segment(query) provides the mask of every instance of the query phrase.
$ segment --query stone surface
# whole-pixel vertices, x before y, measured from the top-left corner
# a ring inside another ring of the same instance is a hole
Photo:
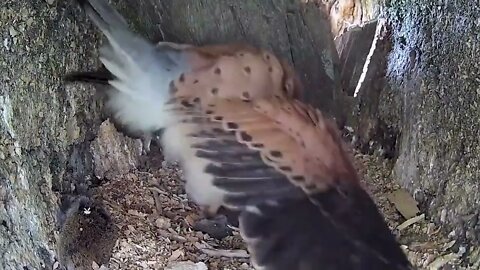
[[[60,76],[68,69],[89,65],[84,59],[92,57],[89,41],[93,35],[74,21],[79,12],[63,0],[50,4],[42,0],[20,1],[7,1],[0,2],[0,29],[5,29],[0,34],[2,42],[0,49],[0,224],[0,269],[40,269],[51,266],[53,262],[54,239],[53,234],[54,214],[57,207],[57,199],[54,193],[68,190],[72,184],[88,178],[92,173],[91,155],[88,150],[89,141],[95,137],[94,123],[98,123],[98,103],[93,100],[91,92],[79,91],[66,91],[61,82]]]
[[[377,152],[395,161],[394,172],[398,182],[412,194],[424,211],[447,231],[453,231],[451,235],[462,242],[478,245],[480,238],[480,159],[480,74],[479,55],[480,7],[474,2],[461,0],[433,2],[429,1],[408,1],[387,1],[384,10],[388,22],[387,41],[383,46],[387,59],[383,63],[385,68],[381,70],[382,63],[373,66],[378,73],[371,71],[373,87],[361,89],[358,97],[350,101],[355,116],[351,119],[353,127],[362,136],[361,143],[370,147],[362,152]]]
[[[142,144],[140,140],[133,140],[124,136],[115,130],[114,125],[107,120],[100,125],[99,131],[97,137],[91,144],[91,151],[93,155],[94,172],[96,177],[100,179],[114,179],[115,177],[119,177],[133,170],[137,167],[142,148]]]
[[[398,155],[395,171],[398,181],[412,193],[423,194],[422,204],[438,223],[448,224],[447,228],[456,231],[456,236],[476,244],[480,243],[480,158],[480,65],[478,59],[480,55],[480,6],[475,1],[461,0],[433,2],[426,1],[392,1],[389,7],[389,15],[393,30],[393,47],[389,58],[388,75],[389,89],[383,93],[382,102],[379,106],[381,116],[398,131]],[[446,215],[442,218],[442,209],[446,209]]]

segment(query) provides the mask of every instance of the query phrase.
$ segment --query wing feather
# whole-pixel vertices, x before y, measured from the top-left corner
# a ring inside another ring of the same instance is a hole
[[[213,187],[218,193],[205,196],[221,196],[217,204],[240,210],[240,230],[252,255],[252,261],[258,269],[410,269],[410,265],[373,201],[362,187],[343,143],[332,121],[327,120],[320,112],[298,102],[281,98],[252,100],[248,102],[238,99],[226,99],[218,98],[199,103],[191,113],[201,115],[206,120],[203,125],[189,120],[190,115],[184,117],[184,124],[193,126],[187,140],[189,154],[186,163],[197,163],[197,159],[204,162],[202,167],[195,167],[198,171],[192,175],[206,174],[205,186]],[[198,189],[193,192],[207,194],[206,190]],[[197,181],[198,177],[186,181]]]

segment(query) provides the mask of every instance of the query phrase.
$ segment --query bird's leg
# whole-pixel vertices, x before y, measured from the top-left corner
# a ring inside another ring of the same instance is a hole
[[[229,228],[227,222],[227,217],[223,215],[218,215],[217,210],[213,210],[209,207],[201,207],[200,217],[193,225],[193,229],[209,234],[212,237],[218,239],[222,239],[225,237],[232,235],[232,229]]]
[[[142,151],[141,155],[148,155],[150,152],[150,147],[152,139],[152,136],[149,134],[145,134],[141,137],[142,147]]]
[[[239,216],[241,212],[240,210],[234,210],[222,207],[218,210],[218,211],[217,215],[221,215],[226,217],[228,225],[237,228],[239,227]]]
[[[147,155],[150,153],[151,149],[151,144],[153,140],[157,145],[157,146],[161,148],[161,137],[163,133],[163,129],[160,129],[150,134],[147,133],[142,135],[141,137],[142,145],[142,155]]]
[[[153,138],[154,142],[156,143],[158,147],[161,147],[162,143],[161,145],[161,136],[159,135],[155,135]]]
[[[211,219],[217,216],[218,209],[214,209],[213,207],[207,206],[200,206],[200,218],[205,219]]]
[[[225,217],[228,224],[234,227],[238,227],[238,220],[240,213],[240,211],[236,210],[232,210],[224,207],[214,208],[206,206],[207,207],[203,206],[204,207],[200,207],[200,219],[204,219],[213,220]]]

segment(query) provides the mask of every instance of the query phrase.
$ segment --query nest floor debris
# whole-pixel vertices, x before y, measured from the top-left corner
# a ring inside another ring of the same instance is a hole
[[[109,266],[110,269],[226,269],[253,269],[249,262],[245,246],[238,232],[234,231],[233,235],[220,240],[215,239],[204,233],[192,230],[193,223],[199,219],[198,210],[194,204],[188,201],[183,188],[182,171],[174,164],[168,164],[159,157],[145,157],[147,164],[117,179],[111,180],[96,188],[95,193],[98,198],[102,199],[116,221],[120,232]],[[388,198],[388,194],[401,188],[392,180],[390,164],[385,160],[372,156],[357,154],[355,160],[366,186],[383,212],[389,226],[393,229],[409,258],[418,269],[475,269],[460,266],[463,249],[447,236],[421,213],[407,221]]]

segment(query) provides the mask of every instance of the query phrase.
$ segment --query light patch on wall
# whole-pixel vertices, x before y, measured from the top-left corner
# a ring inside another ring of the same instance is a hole
[[[29,190],[29,183],[27,178],[27,174],[24,168],[20,165],[18,165],[17,168],[18,179],[23,189],[28,190]]]
[[[4,96],[0,96],[0,109],[1,119],[5,127],[7,132],[9,133],[12,138],[15,138],[15,133],[11,123],[13,112],[11,104],[11,101],[8,95]]]
[[[378,19],[378,23],[376,29],[375,35],[366,60],[363,67],[362,73],[356,86],[353,97],[357,97],[361,88],[363,82],[366,76],[370,62],[371,58],[374,54],[379,37],[381,37],[383,32],[385,28],[386,20],[384,19]]]

